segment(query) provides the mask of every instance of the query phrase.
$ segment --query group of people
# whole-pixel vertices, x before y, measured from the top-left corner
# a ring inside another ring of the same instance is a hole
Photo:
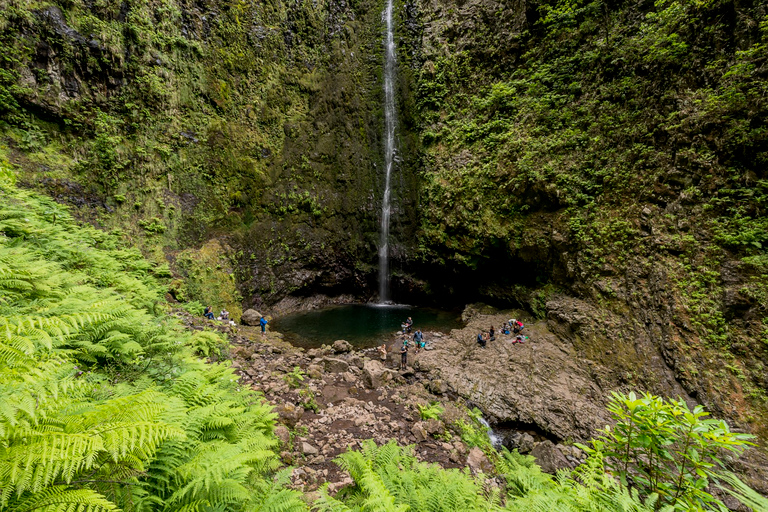
[[[407,335],[413,331],[413,321],[411,317],[408,317],[406,321],[402,324],[403,329],[402,331],[400,352],[401,356],[400,369],[405,370],[407,366],[407,355],[410,347],[411,341],[415,347],[415,352],[418,353],[426,347],[426,341],[423,333],[419,328],[413,333],[412,340],[408,339]]]
[[[410,316],[405,321],[401,323],[401,345],[399,350],[401,357],[399,369],[404,371],[407,366],[407,355],[412,341],[416,354],[421,350],[425,349],[426,345],[424,334],[420,329],[413,331],[413,320]],[[387,360],[387,348],[385,342],[377,349],[383,362]],[[407,335],[413,332],[412,338],[410,341]]]
[[[230,319],[230,313],[226,309],[222,309],[218,318],[214,317],[213,309],[210,305],[205,307],[204,312],[204,317],[210,320],[217,320],[222,321],[231,325],[232,326],[236,326],[235,322]],[[260,325],[261,329],[262,337],[266,336],[266,326],[268,322],[266,318],[262,317],[260,320]]]
[[[515,336],[511,342],[514,343],[524,343],[528,337],[521,334],[524,328],[523,322],[513,318],[508,321],[503,323],[499,330],[502,334],[507,335],[511,334]],[[494,327],[490,326],[489,331],[481,332],[477,335],[477,342],[482,348],[486,348],[487,342],[496,340],[496,332]]]
[[[230,313],[226,309],[222,309],[218,318],[214,318],[213,308],[210,306],[206,306],[204,312],[204,317],[212,320],[216,319],[224,321],[229,321],[229,317]]]

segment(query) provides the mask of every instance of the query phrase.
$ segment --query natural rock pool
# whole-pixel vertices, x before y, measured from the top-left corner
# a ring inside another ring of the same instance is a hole
[[[402,305],[369,305],[356,304],[331,307],[307,312],[297,313],[278,318],[270,323],[271,328],[283,334],[286,340],[296,346],[307,348],[316,348],[340,339],[348,340],[355,348],[368,348],[376,346],[385,341],[391,341],[391,334],[400,329],[401,324],[410,316],[414,321],[413,330],[447,332],[453,329],[463,327],[459,312]]]

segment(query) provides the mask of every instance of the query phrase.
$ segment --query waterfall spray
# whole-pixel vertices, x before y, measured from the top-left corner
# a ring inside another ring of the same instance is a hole
[[[385,123],[384,139],[385,145],[385,182],[382,206],[379,251],[379,302],[390,302],[389,240],[390,219],[391,205],[391,176],[395,159],[395,135],[397,123],[395,101],[395,86],[396,64],[393,19],[393,0],[388,0],[384,15],[386,26],[384,78],[384,101]]]

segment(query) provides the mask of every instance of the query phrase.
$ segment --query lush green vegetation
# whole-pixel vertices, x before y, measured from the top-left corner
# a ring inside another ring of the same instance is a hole
[[[162,299],[164,288],[148,262],[134,249],[125,248],[118,237],[76,223],[64,208],[47,198],[14,187],[15,175],[4,165],[0,170],[0,414],[0,508],[9,512],[42,510],[49,511],[300,511],[308,509],[300,493],[283,488],[289,473],[280,470],[275,452],[274,413],[253,391],[243,389],[227,365],[204,362],[200,357],[225,350],[225,342],[212,332],[189,333],[168,313]],[[541,472],[530,457],[493,449],[475,414],[454,427],[466,444],[483,448],[505,485],[489,485],[484,476],[418,462],[411,448],[367,442],[362,451],[343,454],[337,461],[356,482],[333,498],[324,491],[312,507],[318,511],[374,511],[537,510],[592,511],[715,510],[719,502],[705,491],[711,480],[729,482],[736,497],[760,510],[763,500],[717,466],[722,448],[740,453],[748,436],[731,434],[724,422],[706,420],[700,407],[690,412],[682,402],[665,402],[656,398],[615,395],[610,407],[619,423],[593,443],[587,463],[556,478]],[[438,419],[445,410],[436,403],[420,408],[423,419]],[[301,387],[306,375],[298,367],[284,377],[292,387]]]
[[[683,400],[669,401],[649,395],[637,398],[633,392],[626,396],[615,393],[608,407],[617,422],[613,428],[607,428],[600,437],[592,442],[592,448],[584,447],[589,454],[607,458],[607,468],[625,484],[658,496],[659,503],[672,505],[685,510],[710,509],[719,503],[707,490],[712,478],[716,481],[722,477],[723,460],[728,452],[740,454],[755,436],[732,433],[723,420],[705,419],[709,415],[701,405],[691,410]]]
[[[354,478],[355,485],[344,489],[333,498],[324,490],[313,508],[318,512],[465,511],[580,511],[687,511],[724,510],[724,504],[707,492],[713,480],[756,511],[768,510],[768,502],[723,469],[722,450],[741,453],[752,436],[732,433],[724,422],[705,419],[706,414],[699,406],[691,412],[684,403],[647,396],[638,399],[633,393],[628,395],[614,394],[608,408],[618,422],[588,447],[582,446],[589,454],[587,461],[572,471],[561,471],[556,477],[543,473],[531,457],[503,449],[499,453],[490,445],[485,427],[472,415],[455,427],[467,445],[481,447],[494,466],[494,474],[471,475],[469,470],[443,470],[436,465],[419,462],[412,448],[402,448],[392,442],[381,447],[368,440],[359,452],[346,452],[335,461]],[[489,484],[488,479],[501,476],[503,484],[500,488]],[[437,407],[427,406],[420,411],[437,412]]]
[[[256,278],[260,293],[281,296],[299,285],[279,283],[282,273],[326,258],[373,259],[376,253],[367,246],[375,240],[375,211],[360,215],[369,192],[378,189],[373,163],[381,158],[375,148],[379,130],[378,46],[372,42],[378,34],[379,4],[368,0],[349,2],[226,1],[197,4],[183,0],[137,0],[94,2],[82,0],[0,0],[0,138],[21,172],[21,179],[68,203],[89,206],[77,214],[124,232],[151,258],[162,264],[168,251],[183,250],[226,232],[238,244],[217,255],[186,254],[180,272],[186,278],[199,259],[226,259],[236,254],[240,267],[224,273],[224,284],[232,287],[230,274],[239,269],[241,281]],[[184,291],[194,299],[207,300],[197,283],[192,281]],[[363,194],[350,194],[338,187],[340,183]],[[266,267],[253,272],[254,261],[267,262]]]
[[[422,234],[417,258],[441,268],[476,271],[472,290],[501,301],[515,301],[544,317],[549,292],[577,296],[618,317],[653,318],[668,327],[657,339],[672,339],[682,364],[675,370],[690,393],[712,389],[716,380],[733,377],[735,392],[724,402],[735,403],[742,420],[761,430],[768,410],[763,362],[768,352],[768,269],[766,265],[766,165],[768,161],[768,94],[765,63],[768,56],[768,20],[760,2],[666,0],[633,2],[593,0],[540,0],[518,11],[484,12],[484,23],[477,23],[479,6],[423,7],[426,25],[421,66],[413,82],[422,146]],[[657,337],[628,328],[610,340]]]
[[[64,208],[49,199],[15,188],[13,174],[5,167],[0,168],[0,509],[11,511],[58,510],[106,511],[305,510],[300,494],[282,489],[272,432],[275,416],[269,405],[251,391],[242,389],[228,366],[204,363],[199,357],[222,349],[224,342],[216,333],[191,333],[164,310],[162,285],[152,274],[153,267],[134,249],[125,248],[118,237],[78,225]]]

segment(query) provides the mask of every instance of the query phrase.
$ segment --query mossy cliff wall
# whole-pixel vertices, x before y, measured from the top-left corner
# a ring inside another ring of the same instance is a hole
[[[400,296],[519,305],[549,322],[551,331],[572,342],[580,357],[591,359],[604,388],[656,388],[655,365],[668,367],[690,396],[758,431],[766,423],[768,274],[767,166],[768,68],[766,5],[756,1],[697,0],[585,1],[416,0],[397,3],[401,176],[396,182],[394,271]],[[365,0],[349,1],[0,0],[0,107],[3,156],[17,165],[23,181],[80,207],[82,217],[119,231],[183,274],[196,265],[172,265],[178,252],[219,237],[227,243],[207,245],[205,258],[182,252],[183,261],[212,261],[228,280],[230,267],[209,251],[215,246],[226,252],[246,305],[272,304],[291,294],[355,292],[364,297],[373,285],[381,188],[382,3]]]
[[[213,237],[226,236],[242,293],[249,303],[272,303],[295,290],[337,292],[358,289],[364,294],[373,282],[382,178],[381,113],[382,3],[370,0],[283,1],[225,0],[64,0],[52,1],[0,0],[0,87],[3,153],[20,169],[22,181],[79,207],[81,216],[105,227],[121,230],[158,260]],[[416,226],[412,208],[395,212],[395,236]],[[414,189],[412,172],[397,184],[395,194]]]
[[[691,397],[765,434],[768,340],[768,129],[768,25],[765,2],[713,0],[610,1],[568,0],[561,1],[423,0],[414,9],[415,28],[409,43],[415,53],[412,89],[421,146],[421,226],[418,251],[411,263],[414,275],[429,280],[433,292],[447,291],[495,303],[519,303],[536,316],[547,319],[553,332],[572,341],[580,356],[593,360],[606,388],[655,388],[657,364],[668,366]]]

